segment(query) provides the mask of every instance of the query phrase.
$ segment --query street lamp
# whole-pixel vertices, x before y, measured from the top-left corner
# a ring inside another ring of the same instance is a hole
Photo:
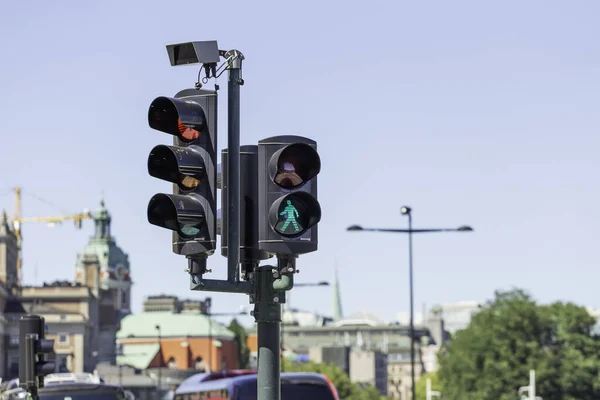
[[[410,307],[410,325],[409,329],[410,333],[411,351],[411,382],[412,400],[416,400],[415,371],[415,343],[414,320],[414,300],[413,277],[412,235],[414,233],[452,232],[472,232],[474,228],[464,225],[457,228],[427,229],[412,229],[412,209],[407,206],[401,206],[401,215],[408,215],[408,229],[371,228],[364,228],[359,225],[348,226],[347,231],[362,231],[379,232],[402,233],[408,233],[409,257],[409,285]]]
[[[294,283],[294,287],[317,287],[328,286],[331,284],[327,281],[319,281],[321,282],[305,283]],[[283,312],[282,315],[282,321],[280,325],[280,337],[281,357],[283,357],[284,337],[284,329]],[[287,300],[286,301],[287,308],[290,310],[290,315],[294,316],[293,315],[290,307],[289,306],[290,300],[290,296],[291,290],[286,293]],[[282,359],[281,366],[281,372],[285,371],[283,360]]]

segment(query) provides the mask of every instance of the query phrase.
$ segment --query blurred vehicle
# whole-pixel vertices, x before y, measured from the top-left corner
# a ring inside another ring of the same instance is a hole
[[[69,383],[92,383],[97,384],[104,383],[104,380],[100,377],[96,375],[89,373],[53,373],[55,374],[50,374],[44,377],[44,385],[60,384]]]
[[[128,390],[124,390],[126,400],[135,400],[135,396],[132,392]]]
[[[133,393],[118,386],[114,385],[106,384],[102,378],[96,375],[89,373],[59,373],[47,375],[44,379],[44,387],[38,390],[38,395],[40,400],[135,400]],[[18,387],[19,383],[18,378],[6,385],[5,389],[0,395],[0,400],[22,400],[27,398],[28,394],[24,389]]]
[[[66,384],[52,384],[39,389],[38,394],[40,400],[130,400],[130,396],[121,387],[104,383],[97,384],[95,383],[68,383]]]
[[[239,376],[255,374],[258,372],[254,370],[236,369],[238,370],[228,370],[206,373],[201,373],[195,374],[187,378],[180,383],[178,387],[181,387],[187,385],[195,385],[199,383],[204,382]]]
[[[246,374],[227,378],[199,381],[197,377],[195,382],[190,380],[201,373],[187,379],[176,389],[174,400],[193,400],[200,399],[223,400],[257,400],[257,373]],[[336,388],[326,376],[316,373],[281,373],[281,398],[287,400],[339,400]]]
[[[22,389],[18,387],[17,388],[13,388],[8,390],[3,390],[0,394],[0,400],[14,400],[25,399],[27,396],[27,392],[26,392]]]

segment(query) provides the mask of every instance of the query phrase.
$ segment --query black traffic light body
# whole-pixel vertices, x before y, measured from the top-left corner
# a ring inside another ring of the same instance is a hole
[[[37,315],[24,315],[19,322],[19,347],[19,381],[21,387],[30,392],[34,391],[38,388],[43,387],[43,377],[54,372],[55,368],[55,363],[47,359],[48,355],[54,353],[54,340],[45,338],[45,320],[41,317]]]
[[[217,189],[217,92],[197,89],[185,89],[176,94],[174,98],[158,97],[151,104],[148,115],[148,121],[151,128],[173,135],[173,146],[159,145],[153,148],[148,159],[148,171],[151,176],[173,183],[173,194],[160,193],[153,196],[148,205],[148,219],[150,223],[173,231],[173,252],[187,256],[212,255],[216,248],[217,222],[216,193]]]
[[[240,263],[244,264],[249,263],[255,264],[270,257],[269,253],[260,250],[258,244],[259,219],[258,168],[258,146],[254,145],[240,146],[240,222],[239,229],[240,251]],[[229,185],[228,180],[228,169],[227,149],[223,149],[221,155],[221,166],[222,170],[221,177],[221,251],[223,256],[228,257],[228,209],[227,202]]]
[[[296,255],[316,251],[318,243],[318,224],[321,218],[321,209],[317,197],[317,176],[320,171],[321,165],[316,142],[306,137],[288,135],[268,138],[259,141],[258,149],[259,193],[259,249],[279,255]]]

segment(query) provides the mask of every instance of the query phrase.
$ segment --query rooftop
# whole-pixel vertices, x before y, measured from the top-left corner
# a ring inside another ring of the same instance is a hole
[[[197,313],[184,313],[158,312],[144,312],[130,315],[121,320],[121,328],[117,335],[119,339],[132,338],[154,338],[158,336],[157,325],[160,329],[160,334],[162,338],[173,337],[208,337],[210,328],[210,335],[217,338],[233,339],[234,334],[219,322],[213,320],[211,324],[209,318],[205,315]]]

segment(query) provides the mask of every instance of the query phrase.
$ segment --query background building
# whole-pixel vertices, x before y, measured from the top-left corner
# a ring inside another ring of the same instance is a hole
[[[234,334],[219,322],[212,320],[200,310],[205,309],[201,301],[179,301],[175,296],[161,296],[148,297],[144,305],[144,312],[127,316],[122,320],[121,327],[117,335],[120,355],[117,359],[117,364],[141,370],[165,367],[170,369],[191,370],[198,372],[212,371],[224,369],[234,369],[238,367],[238,350],[234,340]],[[170,310],[165,311],[161,309],[169,304],[174,307]]]
[[[17,264],[18,246],[15,232],[4,212],[0,221],[0,288],[0,304],[3,318],[0,314],[0,328],[3,344],[0,348],[0,373],[3,378],[13,378],[18,376],[19,318],[26,313],[35,313],[45,318],[48,329],[48,338],[55,338],[55,347],[57,371],[88,372],[93,370],[98,362],[116,363],[115,342],[120,320],[130,313],[131,272],[127,254],[118,247],[110,229],[111,217],[102,200],[100,206],[93,214],[95,226],[94,233],[81,253],[77,255],[74,281],[57,281],[39,286],[23,286],[19,277]]]

